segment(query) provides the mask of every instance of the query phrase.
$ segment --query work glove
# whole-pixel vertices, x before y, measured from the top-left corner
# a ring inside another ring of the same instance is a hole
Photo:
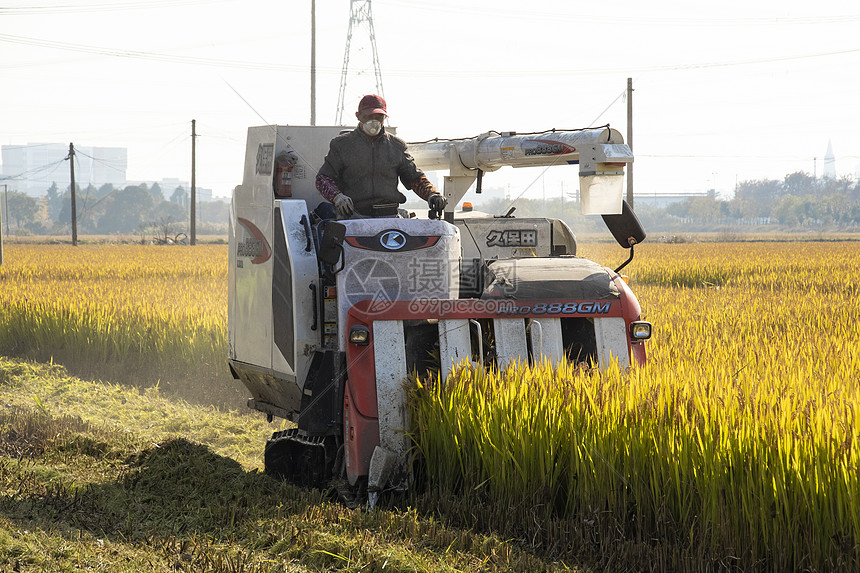
[[[447,199],[442,195],[437,193],[433,193],[428,197],[427,201],[429,206],[431,210],[439,212],[443,211],[447,203]]]
[[[341,218],[349,218],[354,212],[354,205],[352,199],[342,193],[338,193],[333,199],[333,203],[338,213]]]

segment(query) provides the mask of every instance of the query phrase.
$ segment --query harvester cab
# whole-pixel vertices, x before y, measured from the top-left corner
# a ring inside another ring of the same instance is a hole
[[[347,127],[262,126],[249,128],[242,185],[236,186],[231,207],[229,259],[229,363],[232,374],[250,390],[249,406],[269,416],[292,421],[291,427],[274,433],[266,445],[265,470],[307,485],[325,487],[334,482],[360,499],[386,489],[404,490],[410,482],[406,380],[413,371],[446,377],[460,363],[501,369],[512,363],[571,360],[601,368],[645,363],[650,324],[640,320],[640,304],[618,272],[577,256],[575,235],[561,219],[455,216],[453,208],[473,184],[501,166],[578,165],[582,212],[602,215],[617,241],[631,251],[646,235],[622,197],[624,166],[634,158],[618,132],[607,127],[524,135],[489,132],[475,138],[410,144],[410,152],[422,170],[445,170],[444,190],[449,206],[435,218],[320,219],[322,198],[313,184],[331,140]]]

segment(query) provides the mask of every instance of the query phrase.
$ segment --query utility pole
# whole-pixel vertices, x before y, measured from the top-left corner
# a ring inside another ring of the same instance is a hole
[[[73,143],[70,143],[69,148],[70,174],[71,206],[72,243],[73,246],[77,246],[77,233],[76,210],[76,199],[75,186],[76,188],[74,165],[75,161],[74,158],[75,154],[74,150]]]
[[[633,151],[633,127],[632,123],[633,115],[633,110],[632,105],[633,95],[632,78],[627,78],[627,145]],[[632,211],[634,206],[633,185],[633,161],[627,164],[627,201]]]
[[[316,126],[316,55],[315,48],[316,44],[315,13],[315,0],[312,0],[311,5],[311,89],[311,109],[310,122],[311,126]]]
[[[191,174],[190,219],[190,245],[194,246],[196,243],[196,120],[192,119]]]

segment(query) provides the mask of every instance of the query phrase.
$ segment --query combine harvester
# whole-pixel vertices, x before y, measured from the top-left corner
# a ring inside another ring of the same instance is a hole
[[[410,144],[409,150],[422,170],[443,170],[447,211],[420,218],[320,220],[314,211],[323,200],[313,183],[331,142],[345,127],[261,126],[248,131],[243,183],[234,190],[231,212],[229,256],[229,364],[233,375],[250,390],[249,406],[268,415],[293,421],[296,427],[275,433],[265,446],[265,471],[320,488],[334,482],[348,488],[354,499],[375,501],[379,491],[408,489],[408,411],[405,383],[410,372],[438,372],[443,378],[462,362],[502,369],[513,362],[572,360],[600,366],[645,364],[645,340],[651,336],[651,324],[640,320],[640,305],[618,271],[633,258],[633,249],[646,235],[622,196],[624,168],[634,157],[619,133],[607,127],[524,135],[490,132],[473,138]],[[483,175],[504,166],[529,167],[578,164],[582,213],[601,215],[620,246],[631,250],[628,260],[614,271],[576,255],[576,238],[564,221],[549,218],[459,217],[452,211],[473,184],[481,185]]]

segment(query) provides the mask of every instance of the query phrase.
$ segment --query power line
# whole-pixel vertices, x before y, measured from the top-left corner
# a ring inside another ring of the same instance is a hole
[[[250,70],[286,71],[306,71],[307,66],[231,60],[173,55],[154,52],[131,50],[108,48],[18,36],[7,34],[0,34],[0,42],[34,46],[65,51],[72,51],[98,55],[112,57],[148,60],[184,64],[245,69]],[[3,65],[2,68],[26,67],[26,63],[17,62]]]
[[[494,3],[492,7],[492,15],[522,21],[569,21],[581,24],[619,25],[623,24],[638,25],[664,25],[674,27],[697,25],[712,27],[734,27],[744,25],[762,26],[815,25],[841,24],[860,21],[860,14],[787,17],[763,16],[730,17],[720,16],[688,16],[672,17],[639,15],[627,16],[617,13],[602,15],[588,14],[577,11],[573,13],[560,13],[556,10],[539,11],[539,5],[528,4],[528,9],[507,9]],[[461,17],[467,14],[479,15],[484,19],[487,15],[487,6],[477,6],[459,2],[447,4],[436,1],[430,3],[425,0],[377,0],[380,4],[424,11],[453,13]]]
[[[32,169],[15,175],[2,177],[2,180],[26,180],[32,178],[32,176],[37,175],[50,169],[55,169],[67,159],[64,158],[53,163]]]
[[[646,73],[680,71],[743,66],[836,56],[860,53],[860,48],[779,56],[774,56],[746,59],[663,65],[613,69],[604,67],[585,69],[506,69],[494,71],[458,70],[444,70],[434,71],[410,69],[406,70],[386,70],[387,76],[411,77],[416,76],[429,77],[473,79],[478,78],[513,78],[536,77],[555,77],[563,75],[615,75],[633,72],[637,74]]]
[[[3,148],[6,149],[12,149],[16,150],[21,149],[29,149],[34,148],[51,146],[56,144],[48,143],[41,143],[39,144],[13,145],[4,145]]]
[[[386,69],[386,75],[395,77],[462,78],[470,79],[483,78],[556,77],[560,75],[608,75],[678,71],[741,66],[827,57],[860,53],[860,48],[847,49],[745,59],[650,66],[614,70],[604,67],[580,69],[536,69],[532,67],[525,69],[504,68],[499,70],[449,69],[435,71],[426,69]],[[65,51],[73,51],[111,57],[158,61],[170,63],[232,68],[251,70],[303,72],[309,70],[307,65],[294,65],[173,55],[154,52],[108,48],[3,34],[0,34],[0,42],[34,46]],[[0,70],[29,66],[27,62],[12,62],[0,65]],[[317,66],[318,71],[335,74],[337,69]]]
[[[81,155],[92,160],[93,162],[98,163],[116,171],[125,174],[125,170],[117,165],[124,165],[124,162],[118,160],[112,162],[108,160],[103,159],[94,157],[76,149],[76,156]],[[126,160],[125,164],[128,164]]]
[[[183,6],[191,6],[203,4],[222,3],[230,0],[148,0],[144,1],[113,2],[101,3],[73,4],[40,5],[13,7],[0,7],[0,17],[5,16],[34,15],[80,13],[86,13],[91,12],[100,13],[108,11],[122,11],[146,9],[152,9],[171,8]]]

